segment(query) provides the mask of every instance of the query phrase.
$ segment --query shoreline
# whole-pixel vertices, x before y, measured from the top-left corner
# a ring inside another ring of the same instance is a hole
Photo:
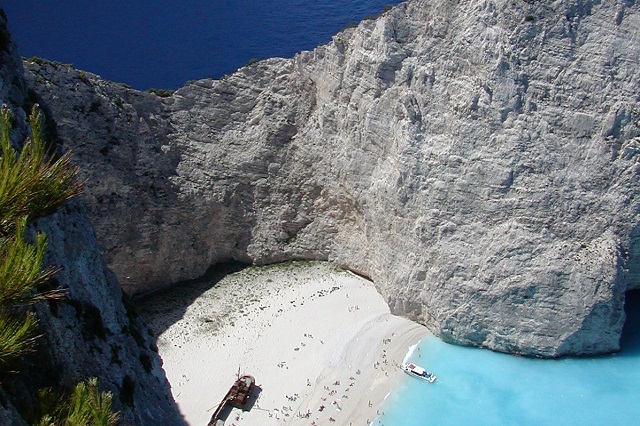
[[[329,264],[317,262],[294,262],[258,268],[252,267],[226,276],[212,287],[198,295],[189,306],[177,306],[177,311],[171,311],[181,293],[180,289],[142,300],[141,315],[158,337],[158,347],[175,400],[189,425],[205,425],[239,372],[253,375],[261,390],[250,412],[232,409],[225,425],[321,425],[334,421],[338,425],[365,425],[374,420],[383,401],[399,384],[404,375],[399,367],[410,348],[430,334],[426,328],[409,320],[391,315],[388,307],[371,282],[357,275],[333,268]]]

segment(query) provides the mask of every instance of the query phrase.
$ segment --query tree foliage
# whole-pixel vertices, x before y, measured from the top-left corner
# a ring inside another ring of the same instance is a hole
[[[29,118],[32,136],[27,140],[18,155],[11,142],[12,112],[4,105],[0,113],[0,344],[0,369],[6,371],[21,356],[35,349],[37,323],[36,315],[25,308],[30,304],[47,299],[61,298],[63,294],[58,291],[38,292],[37,288],[49,280],[56,271],[51,268],[43,269],[46,246],[46,236],[42,233],[36,233],[31,244],[25,240],[28,222],[52,212],[66,201],[79,193],[81,186],[75,179],[77,168],[70,163],[70,152],[58,157],[48,151],[42,134],[43,120],[40,112],[35,106]],[[108,426],[115,424],[117,416],[111,412],[112,394],[98,391],[97,378],[78,383],[67,399],[53,398],[53,390],[40,391],[43,413],[38,425],[42,426],[61,425],[69,426],[90,425]]]
[[[32,131],[32,138],[26,141],[19,156],[11,144],[10,133],[12,122],[12,114],[10,109],[3,105],[0,115],[2,130],[0,137],[0,147],[2,151],[0,162],[0,234],[6,235],[12,232],[18,220],[27,217],[27,222],[50,213],[66,201],[79,193],[81,185],[74,180],[78,168],[72,165],[69,151],[58,158],[54,156],[47,156],[47,149],[42,136],[43,122],[40,112],[35,106],[29,118]]]
[[[52,277],[54,269],[42,269],[47,240],[42,232],[36,235],[34,245],[25,242],[25,230],[29,221],[48,213],[79,192],[81,187],[73,180],[77,169],[70,164],[70,158],[68,154],[56,160],[46,155],[46,148],[42,135],[42,116],[36,107],[30,117],[33,137],[24,144],[21,154],[17,154],[11,143],[10,134],[12,123],[12,112],[4,105],[0,113],[0,146],[1,150],[0,163],[0,368],[5,368],[15,359],[34,348],[37,321],[34,314],[18,308],[43,299],[61,297],[60,292],[37,293],[33,290]]]
[[[92,378],[84,382],[78,383],[68,397],[58,398],[53,389],[44,389],[39,392],[39,396],[42,412],[49,413],[42,417],[36,426],[110,426],[116,423],[118,416],[111,411],[112,397],[111,392],[99,392],[96,379]]]

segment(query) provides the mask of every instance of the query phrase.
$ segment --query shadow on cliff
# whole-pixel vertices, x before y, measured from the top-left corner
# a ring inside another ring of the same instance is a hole
[[[636,356],[640,356],[640,288],[626,291],[624,309],[626,317],[620,340],[620,351],[622,355]],[[629,239],[629,243],[628,256],[626,261],[628,286],[632,288],[636,287],[640,281],[640,225],[635,225],[630,234]]]
[[[621,350],[622,354],[635,356],[640,355],[640,290],[631,290],[626,293],[625,304],[625,310],[626,318],[620,342]]]
[[[225,275],[240,271],[250,265],[235,261],[230,261],[217,264],[209,268],[205,274],[198,278],[177,283],[166,289],[143,295],[134,297],[133,304],[140,317],[146,322],[153,317],[153,324],[148,324],[152,330],[152,335],[156,337],[182,318],[187,310],[199,296],[216,285]]]

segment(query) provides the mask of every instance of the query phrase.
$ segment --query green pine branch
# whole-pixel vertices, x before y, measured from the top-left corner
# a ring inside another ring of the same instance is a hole
[[[61,398],[50,388],[39,391],[39,396],[41,411],[48,413],[40,419],[36,426],[111,426],[116,424],[118,416],[112,412],[111,407],[113,398],[111,392],[99,392],[96,378],[92,378],[84,382],[78,383],[69,396]]]
[[[11,144],[10,135],[13,114],[10,109],[4,106],[0,112],[0,122],[2,129],[0,135],[0,146],[1,150],[0,165],[0,234],[7,234],[13,231],[13,227],[21,217],[27,217],[28,221],[43,216],[52,212],[63,203],[76,195],[80,192],[82,185],[74,179],[78,168],[71,163],[70,153],[68,152],[56,159],[53,155],[47,158],[46,146],[42,134],[42,115],[35,106],[29,118],[32,130],[32,137],[25,144],[19,156]]]
[[[35,314],[25,311],[24,306],[43,300],[63,297],[63,293],[59,291],[37,292],[38,287],[48,281],[56,271],[52,268],[43,269],[46,246],[46,236],[38,232],[32,245],[25,240],[25,233],[28,222],[52,212],[63,203],[80,192],[81,186],[75,179],[77,168],[71,164],[69,152],[57,158],[48,154],[43,136],[43,120],[39,110],[35,106],[29,119],[32,133],[18,155],[11,142],[12,112],[4,105],[0,113],[0,326],[0,369],[7,370],[9,366],[23,355],[34,350],[37,338],[36,331],[38,324]],[[71,394],[63,399],[55,398],[52,389],[40,391],[41,406],[39,426],[113,426],[117,420],[117,415],[111,412],[112,394],[98,391],[97,378],[76,385]]]
[[[52,268],[42,269],[46,247],[46,236],[41,233],[36,234],[34,245],[25,242],[24,235],[28,218],[22,217],[14,227],[14,235],[7,237],[0,237],[0,306],[23,305],[39,301],[45,298],[56,298],[61,296],[59,291],[31,294],[32,290],[49,280],[56,271]]]
[[[36,338],[35,332],[37,325],[37,319],[32,313],[28,313],[21,316],[16,314],[10,314],[6,312],[0,312],[0,368],[7,369],[12,362],[19,357],[34,350]]]

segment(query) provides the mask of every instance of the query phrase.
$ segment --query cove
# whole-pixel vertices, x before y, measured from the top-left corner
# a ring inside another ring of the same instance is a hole
[[[423,340],[408,359],[436,373],[438,379],[433,385],[408,377],[404,379],[400,388],[386,399],[374,424],[378,426],[414,426],[431,424],[446,425],[622,425],[635,424],[640,416],[640,330],[640,292],[627,292],[626,319],[621,352],[607,356],[588,358],[567,358],[555,360],[532,359],[497,353],[482,349],[454,346],[432,337]]]

